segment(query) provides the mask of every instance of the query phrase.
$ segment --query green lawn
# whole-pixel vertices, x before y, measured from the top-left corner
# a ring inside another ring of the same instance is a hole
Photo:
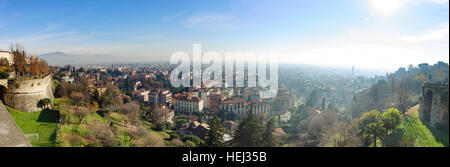
[[[35,112],[22,112],[18,110],[12,108],[8,106],[6,106],[7,109],[19,127],[20,127],[24,134],[35,134],[35,133],[39,134],[39,140],[32,140],[30,141],[33,147],[55,147],[56,145],[55,138],[56,140],[57,116],[57,110],[46,110]]]
[[[437,140],[439,136],[437,136],[436,133],[432,133],[428,127],[422,124],[417,115],[418,106],[414,106],[416,107],[411,108],[407,115],[404,119],[403,124],[396,130],[391,134],[389,136],[388,146],[403,146],[426,147],[444,147],[446,144]],[[447,136],[447,146],[448,144],[448,132],[446,135],[442,134],[440,136],[442,138]]]

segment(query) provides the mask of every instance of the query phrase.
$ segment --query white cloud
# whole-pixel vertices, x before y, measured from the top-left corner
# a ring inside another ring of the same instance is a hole
[[[431,29],[426,31],[425,33],[417,35],[407,35],[399,37],[399,40],[410,42],[421,42],[431,40],[435,40],[448,39],[449,33],[449,22],[445,22],[440,25],[439,28]]]
[[[72,35],[77,33],[73,32],[65,32],[63,33],[53,33],[38,35],[30,36],[19,38],[16,40],[19,42],[29,42],[34,41],[47,39],[51,38],[55,38],[60,37]]]
[[[203,14],[191,16],[185,19],[184,23],[186,27],[187,28],[191,29],[210,30],[212,31],[225,30],[233,29],[234,27],[233,23],[233,19],[230,15],[211,13],[207,13],[209,14]]]

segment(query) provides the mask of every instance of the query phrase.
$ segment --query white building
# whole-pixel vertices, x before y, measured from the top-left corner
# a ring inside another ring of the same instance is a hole
[[[74,83],[75,81],[76,80],[72,77],[67,76],[63,76],[61,79],[68,83]]]
[[[231,98],[223,101],[220,107],[220,109],[228,112],[233,112],[238,115],[243,115],[246,113],[247,113],[246,107],[246,103],[244,99],[242,98]]]
[[[206,89],[201,88],[193,92],[191,93],[193,93],[198,97],[200,97],[203,101],[203,108],[208,108],[208,97],[210,93],[207,89]]]
[[[172,94],[170,91],[171,90],[165,89],[160,89],[159,94],[159,100],[160,104],[164,104],[168,106],[169,107],[170,107],[174,104],[171,103],[173,103]]]
[[[9,65],[12,65],[14,61],[14,57],[13,54],[12,54],[8,51],[6,51],[0,50],[0,59],[5,58],[7,61],[8,59]]]
[[[149,105],[153,106],[154,105],[163,104],[169,107],[170,107],[173,105],[172,94],[170,91],[171,90],[163,89],[159,89],[151,91],[150,92],[148,96],[149,101]]]
[[[140,90],[133,91],[132,94],[132,99],[144,103],[149,101],[149,95],[150,91],[144,89],[140,89]]]
[[[188,93],[182,93],[178,94],[177,94],[173,97],[174,101],[174,108],[175,112],[182,113],[191,114],[194,112],[202,112],[203,110],[203,99],[200,98],[195,96],[195,95]]]
[[[260,116],[269,116],[270,114],[271,109],[270,105],[266,102],[264,101],[250,102],[246,102],[245,99],[241,98],[230,98],[223,101],[220,109],[225,111],[228,112],[233,112],[239,116],[241,117],[246,116],[249,110],[252,109],[253,114]]]

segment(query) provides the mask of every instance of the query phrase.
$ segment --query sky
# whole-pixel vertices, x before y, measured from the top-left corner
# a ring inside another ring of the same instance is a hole
[[[192,54],[192,44],[200,43],[204,52],[209,51],[225,52],[230,51],[278,52],[280,63],[329,65],[340,66],[353,66],[360,68],[393,70],[411,64],[445,62],[449,62],[449,0],[320,0],[316,1],[304,0],[232,0],[228,1],[184,0],[169,0],[165,1],[141,0],[128,1],[122,0],[0,0],[0,49],[7,50],[11,43],[21,43],[32,55],[38,55],[55,52],[61,52],[71,55],[82,55],[79,59],[94,59],[100,55],[107,55],[128,62],[168,61],[171,54],[177,51],[183,51]]]

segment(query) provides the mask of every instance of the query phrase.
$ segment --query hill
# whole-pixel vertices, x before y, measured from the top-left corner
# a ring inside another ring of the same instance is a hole
[[[38,57],[45,60],[50,64],[48,65],[55,65],[76,64],[97,64],[95,63],[101,64],[121,62],[124,58],[115,56],[107,55],[79,55],[69,54],[62,52],[50,52],[52,53],[47,53],[39,55]]]
[[[449,67],[448,63],[438,62],[436,64],[430,65],[425,63],[414,66],[409,66],[408,69],[402,67],[393,73],[388,74],[382,79],[370,87],[359,92],[354,96],[353,103],[347,109],[347,114],[355,118],[368,111],[373,110],[383,111],[389,108],[394,107],[398,108],[401,112],[406,112],[408,108],[417,104],[420,103],[422,84],[425,82],[444,82],[448,83],[449,79]]]
[[[441,147],[448,146],[448,129],[446,134],[447,142],[445,142],[445,133],[436,130],[434,131],[431,130],[426,126],[422,124],[418,117],[418,111],[421,106],[417,105],[408,110],[404,119],[403,124],[399,128],[389,135],[389,139],[388,146],[395,146],[400,147],[398,146],[417,147]]]

